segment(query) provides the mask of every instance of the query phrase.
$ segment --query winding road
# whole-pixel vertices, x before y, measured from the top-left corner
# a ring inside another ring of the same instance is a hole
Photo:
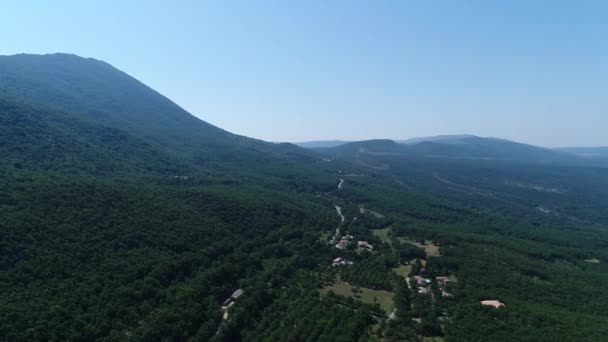
[[[338,241],[340,237],[340,228],[343,223],[344,223],[345,219],[345,218],[342,213],[341,209],[343,208],[339,207],[341,206],[335,205],[336,212],[337,212],[341,219],[341,222],[336,228],[335,234],[333,239],[334,241]]]

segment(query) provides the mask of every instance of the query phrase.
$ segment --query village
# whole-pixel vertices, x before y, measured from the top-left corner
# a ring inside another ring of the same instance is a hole
[[[417,327],[428,327],[428,312],[435,312],[431,322],[438,328],[432,332],[420,331],[422,341],[443,341],[443,331],[446,323],[451,322],[446,305],[453,298],[458,280],[455,274],[448,272],[439,273],[426,269],[430,262],[441,256],[439,243],[433,241],[395,236],[391,225],[381,229],[368,228],[368,232],[355,229],[352,233],[347,230],[353,222],[361,223],[360,215],[383,220],[385,216],[360,205],[357,214],[353,215],[352,205],[345,214],[343,206],[333,205],[340,219],[332,237],[324,235],[328,246],[332,251],[328,270],[333,280],[327,283],[320,290],[320,294],[338,300],[351,298],[362,303],[376,306],[378,310],[375,314],[379,322],[388,322],[396,320],[399,316],[397,302],[398,288],[393,277],[401,277],[405,290],[410,298],[407,318]],[[237,303],[245,291],[239,288],[223,301],[221,308],[223,322],[229,321],[231,308]],[[507,305],[497,298],[485,298],[479,301],[479,305],[499,310]],[[394,259],[392,268],[381,270],[375,268],[374,262],[388,256]],[[415,257],[404,258],[397,252],[400,245],[418,252]],[[384,271],[387,280],[375,283],[365,279],[365,274],[372,274],[371,277],[378,277]],[[344,180],[340,179],[338,190],[344,186]],[[358,237],[357,231],[364,234]]]
[[[428,298],[428,302],[424,300],[415,300],[411,303],[413,312],[420,312],[420,307],[414,310],[414,306],[424,302],[428,306],[435,306],[442,302],[451,300],[457,279],[454,274],[435,274],[427,272],[426,266],[429,258],[441,257],[440,246],[432,241],[417,241],[400,237],[396,239],[402,244],[410,245],[423,251],[425,257],[402,260],[398,266],[394,268],[393,272],[403,277],[412,296],[418,296],[422,298]],[[335,235],[329,242],[332,247],[344,253],[344,255],[333,258],[330,265],[334,268],[348,268],[353,267],[363,252],[373,255],[382,252],[378,249],[393,248],[394,240],[390,226],[386,228],[372,230],[375,237],[381,242],[379,247],[365,239],[359,239],[354,235],[346,232],[341,236],[340,231],[347,223],[341,207],[335,206],[341,220]],[[393,291],[383,291],[372,286],[368,287],[357,286],[341,279],[338,272],[338,276],[333,284],[325,287],[321,292],[326,294],[330,291],[336,294],[348,297],[356,296],[362,302],[372,304],[378,303],[385,312],[389,320],[395,319],[396,315],[395,299]],[[490,298],[478,301],[480,305],[498,309],[504,308],[506,304],[497,299]],[[443,325],[450,320],[445,307],[436,318],[436,323],[443,331]],[[377,218],[383,218],[383,215],[360,206],[360,215],[370,215]],[[422,317],[415,316],[410,319],[418,324],[422,324]],[[422,338],[429,341],[441,341],[440,336],[432,339]],[[359,217],[352,217],[350,222],[356,222]],[[359,296],[355,292],[359,290]]]

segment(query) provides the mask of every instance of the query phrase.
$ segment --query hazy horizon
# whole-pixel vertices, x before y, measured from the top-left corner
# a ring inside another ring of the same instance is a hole
[[[455,132],[457,133],[442,133],[430,135],[419,135],[404,137],[366,137],[359,139],[348,139],[332,138],[308,140],[298,140],[270,141],[277,143],[289,143],[300,144],[322,142],[342,142],[347,143],[351,142],[375,140],[385,140],[402,141],[421,138],[430,138],[442,136],[472,136],[481,138],[500,139],[509,140],[515,142],[526,144],[535,145],[526,141],[521,141],[513,139],[509,139],[504,137],[488,136],[481,134],[461,133]],[[559,148],[582,147],[596,148],[603,147],[608,147],[608,144],[604,145],[563,145],[556,146],[536,145],[534,146],[549,148]]]
[[[227,3],[185,1],[179,6],[172,4],[108,1],[97,5],[74,1],[59,1],[34,5],[28,2],[6,4],[0,24],[1,54],[64,52],[103,60],[147,84],[201,119],[231,132],[269,141],[365,140],[382,138],[398,140],[423,136],[466,134],[497,137],[545,147],[608,146],[608,139],[604,132],[608,119],[605,113],[608,101],[602,91],[608,82],[608,48],[605,43],[608,27],[604,21],[608,6],[600,2],[573,3],[540,1],[533,3],[515,2],[419,3],[386,1],[370,3],[360,1],[312,2],[293,4],[272,1]]]

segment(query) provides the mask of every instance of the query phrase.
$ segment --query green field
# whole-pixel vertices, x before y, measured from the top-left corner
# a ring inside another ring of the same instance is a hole
[[[388,291],[376,290],[361,287],[358,296],[359,300],[364,303],[371,304],[378,303],[382,309],[384,311],[388,314],[392,312],[394,308],[394,301],[393,303],[394,294]],[[344,282],[338,282],[321,290],[321,293],[325,295],[331,290],[338,295],[346,297],[353,297],[353,286]]]
[[[392,228],[391,227],[387,227],[387,228],[375,230],[373,230],[373,234],[379,238],[382,242],[390,243],[390,239],[389,234],[390,233]]]
[[[393,268],[393,271],[399,275],[405,278],[407,278],[411,271],[412,267],[412,265],[400,265],[399,267],[395,268]]]
[[[400,238],[398,239],[402,242],[409,243],[414,245],[425,250],[425,251],[428,256],[440,256],[439,247],[439,246],[434,244],[432,241],[428,240],[425,241],[425,244],[422,244],[416,241],[409,239],[404,238]]]

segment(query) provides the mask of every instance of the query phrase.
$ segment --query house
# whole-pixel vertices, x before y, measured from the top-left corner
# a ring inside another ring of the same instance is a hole
[[[227,320],[229,316],[229,315],[228,311],[230,307],[231,307],[236,303],[233,301],[226,306],[222,306],[221,310],[222,310],[223,313],[222,318],[225,320]]]
[[[231,298],[233,298],[235,300],[239,298],[244,292],[245,291],[241,289],[237,289],[232,295]]]
[[[343,239],[340,240],[337,245],[334,246],[337,248],[343,250],[347,248],[349,244],[349,242],[348,240],[343,238]]]
[[[373,246],[366,241],[358,241],[357,243],[357,247],[364,248],[364,249],[373,250]]]
[[[337,258],[333,260],[333,264],[331,264],[335,267],[337,266],[348,265],[352,265],[353,263],[352,261],[348,261],[342,258]]]
[[[438,276],[435,278],[438,283],[444,286],[447,285],[448,281],[449,283],[450,281],[449,277],[445,276]]]
[[[418,289],[418,293],[423,294],[428,294],[429,292],[429,288],[427,287],[419,287]]]
[[[416,281],[416,285],[420,287],[425,287],[431,284],[432,280],[430,279],[424,278],[420,276],[415,276],[414,278]]]
[[[505,304],[498,300],[484,300],[480,302],[480,303],[485,306],[491,306],[498,309],[506,306]]]
[[[237,289],[230,297],[223,302],[223,306],[228,307],[233,304],[233,300],[234,301],[240,297],[244,292],[242,289]]]

